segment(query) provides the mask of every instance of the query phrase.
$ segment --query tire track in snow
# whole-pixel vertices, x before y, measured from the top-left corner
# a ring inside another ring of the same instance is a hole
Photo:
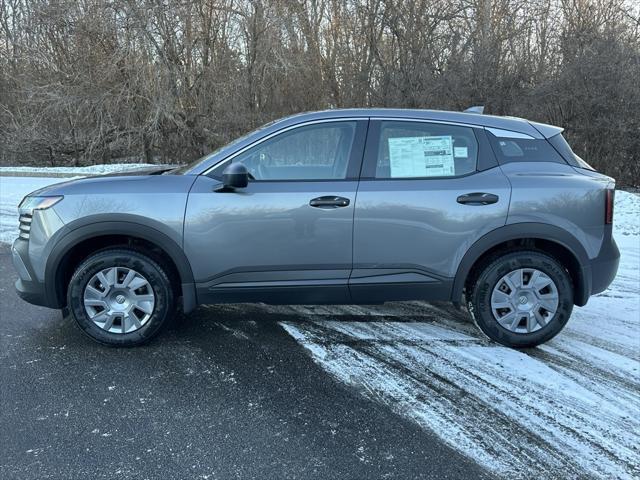
[[[606,383],[597,382],[603,371],[596,372],[596,380],[577,381],[587,373],[575,369],[576,361],[559,365],[547,359],[561,358],[550,352],[538,357],[497,346],[433,323],[379,322],[346,322],[314,319],[309,322],[286,322],[282,325],[295,338],[311,351],[315,360],[340,380],[361,390],[364,395],[385,403],[398,413],[409,417],[433,431],[452,445],[496,472],[511,478],[539,477],[556,478],[559,472],[571,476],[593,475],[611,478],[631,477],[634,473],[640,440],[640,424],[633,414],[638,384],[611,375]],[[616,401],[624,392],[626,407]]]
[[[383,364],[390,371],[394,371],[411,379],[412,388],[418,392],[416,396],[424,402],[434,402],[429,408],[438,408],[438,413],[446,423],[460,423],[459,419],[464,418],[468,423],[464,431],[458,431],[454,444],[461,445],[471,440],[467,448],[481,447],[511,466],[517,465],[518,470],[525,468],[534,457],[520,448],[503,451],[497,450],[497,445],[487,440],[491,437],[508,438],[513,436],[513,426],[508,416],[481,403],[473,396],[468,394],[468,385],[472,383],[479,384],[485,388],[496,390],[492,384],[470,371],[465,371],[435,350],[403,346],[397,349],[387,344],[379,351],[377,343],[375,347],[362,349],[364,354]],[[544,471],[554,471],[561,468],[567,472],[570,468],[574,474],[579,474],[536,433],[532,431],[520,432],[520,441],[536,448],[538,458],[545,457]],[[452,377],[448,369],[454,369],[465,377],[466,387],[461,387]],[[486,434],[486,425],[477,424],[473,419],[478,417],[491,419],[491,435]],[[452,344],[436,341],[447,350]],[[430,371],[424,371],[423,367],[425,363],[431,365]],[[437,363],[443,369],[433,368]],[[515,456],[511,450],[517,451],[519,456]],[[446,431],[448,425],[443,426]]]

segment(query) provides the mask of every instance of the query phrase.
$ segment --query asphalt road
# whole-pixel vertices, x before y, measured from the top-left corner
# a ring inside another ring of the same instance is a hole
[[[488,478],[486,471],[415,424],[339,383],[312,361],[307,352],[279,325],[280,321],[303,324],[308,321],[303,314],[276,314],[258,305],[208,307],[176,320],[150,345],[134,349],[110,349],[94,343],[77,329],[70,318],[63,318],[60,312],[32,306],[20,300],[13,291],[14,274],[7,246],[0,246],[0,479],[67,478],[278,478],[364,479],[387,478]]]

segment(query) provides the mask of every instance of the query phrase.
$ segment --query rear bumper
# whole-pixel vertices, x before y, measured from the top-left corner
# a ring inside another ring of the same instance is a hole
[[[578,306],[585,306],[590,296],[600,293],[606,290],[615,278],[618,268],[620,256],[619,250],[609,230],[606,236],[607,240],[604,243],[597,257],[590,260],[587,265],[582,265],[580,273],[581,275],[575,296],[574,303]]]
[[[614,239],[610,237],[610,240],[604,244],[598,256],[591,261],[591,295],[600,293],[607,289],[614,279],[617,273],[620,257],[620,253]]]

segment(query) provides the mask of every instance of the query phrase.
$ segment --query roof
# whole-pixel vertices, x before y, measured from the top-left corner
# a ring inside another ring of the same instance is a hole
[[[301,113],[276,121],[273,125],[285,126],[303,121],[348,117],[353,118],[363,117],[394,118],[429,120],[473,125],[506,130],[527,134],[535,138],[547,138],[561,132],[562,128],[544,124],[532,122],[522,118],[449,111],[420,109],[400,109],[370,108],[368,109],[335,109]]]

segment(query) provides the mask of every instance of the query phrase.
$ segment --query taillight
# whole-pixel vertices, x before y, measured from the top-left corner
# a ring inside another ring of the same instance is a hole
[[[614,202],[614,198],[615,190],[611,189],[606,190],[605,203],[605,224],[612,224],[613,222]]]

